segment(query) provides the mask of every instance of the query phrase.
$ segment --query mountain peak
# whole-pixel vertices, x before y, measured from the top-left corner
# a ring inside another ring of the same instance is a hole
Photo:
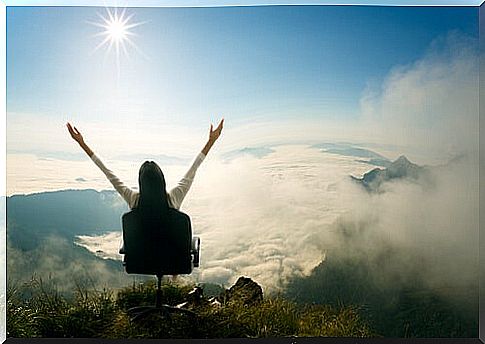
[[[394,164],[398,163],[399,164],[410,164],[411,162],[403,155],[402,155],[398,157],[399,158],[394,161]]]
[[[394,179],[410,178],[411,179],[417,180],[423,172],[423,167],[417,165],[411,162],[403,155],[401,155],[386,168],[384,169],[376,168],[368,172],[363,175],[362,179],[355,178],[355,180],[360,181],[368,190],[373,191],[378,191],[381,184],[387,181]]]

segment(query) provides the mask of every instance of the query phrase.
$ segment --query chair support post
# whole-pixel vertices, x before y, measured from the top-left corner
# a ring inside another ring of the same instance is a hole
[[[157,275],[157,283],[156,300],[156,308],[160,308],[161,306],[161,285],[162,275]]]

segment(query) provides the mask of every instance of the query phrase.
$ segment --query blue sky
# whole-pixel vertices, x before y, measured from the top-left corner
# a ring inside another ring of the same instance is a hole
[[[208,122],[224,116],[229,124],[242,125],[256,121],[274,122],[294,118],[304,119],[352,120],[358,118],[361,97],[367,86],[378,86],[395,66],[412,64],[426,53],[432,41],[453,31],[472,37],[478,37],[478,9],[470,7],[450,7],[280,6],[263,7],[193,8],[129,8],[127,14],[133,14],[133,22],[146,22],[132,30],[137,36],[133,38],[142,53],[128,46],[129,57],[122,56],[118,75],[114,54],[105,54],[104,48],[92,53],[101,38],[92,36],[102,30],[87,21],[101,21],[96,13],[106,14],[103,7],[8,7],[7,12],[7,118],[8,126],[17,121],[41,120],[48,125],[72,120],[78,123],[91,122],[110,124],[117,122],[167,123],[183,127],[206,128]],[[7,149],[19,148],[9,143]]]
[[[229,8],[191,9],[129,9],[135,13],[134,21],[149,21],[133,30],[140,36],[134,40],[149,60],[130,48],[131,60],[121,59],[121,79],[118,87],[113,58],[105,60],[102,49],[90,55],[100,38],[91,35],[101,30],[85,21],[99,21],[96,12],[104,13],[102,8],[8,8],[7,88],[9,112],[40,112],[55,117],[61,112],[78,112],[81,107],[85,116],[100,116],[95,110],[99,101],[117,95],[109,94],[93,96],[93,92],[109,89],[125,95],[138,94],[154,105],[158,103],[160,111],[184,116],[189,121],[205,112],[230,112],[237,116],[278,116],[302,114],[315,115],[355,115],[360,94],[367,83],[383,77],[393,65],[411,63],[420,56],[435,37],[450,30],[459,30],[477,36],[477,8],[303,7]]]

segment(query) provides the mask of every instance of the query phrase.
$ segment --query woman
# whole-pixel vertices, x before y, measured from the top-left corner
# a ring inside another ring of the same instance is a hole
[[[139,171],[139,191],[132,190],[123,184],[115,174],[105,166],[84,141],[83,137],[79,131],[68,122],[67,127],[72,138],[76,141],[92,160],[102,171],[118,192],[128,204],[130,209],[137,208],[141,216],[144,226],[155,227],[162,225],[168,211],[168,207],[179,209],[184,198],[189,190],[195,176],[196,171],[221,133],[223,126],[224,118],[214,131],[211,123],[208,141],[195,159],[192,165],[188,171],[178,183],[176,187],[167,192],[163,173],[158,165],[152,161],[147,161],[142,164]]]

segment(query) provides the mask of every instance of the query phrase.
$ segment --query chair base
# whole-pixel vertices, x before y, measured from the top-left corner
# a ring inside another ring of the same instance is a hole
[[[128,309],[127,312],[130,317],[130,321],[137,321],[145,317],[150,314],[155,313],[160,313],[164,317],[170,319],[172,313],[181,313],[196,318],[196,313],[186,309],[171,306],[161,303],[161,281],[163,276],[161,274],[157,274],[157,280],[156,301],[154,306],[139,306]]]
[[[192,311],[185,309],[174,307],[167,305],[163,305],[159,306],[141,306],[130,308],[127,312],[130,317],[130,320],[134,322],[138,321],[144,318],[150,314],[156,313],[160,313],[164,317],[170,319],[172,313],[179,313],[187,315],[191,317],[196,317],[196,313]]]

